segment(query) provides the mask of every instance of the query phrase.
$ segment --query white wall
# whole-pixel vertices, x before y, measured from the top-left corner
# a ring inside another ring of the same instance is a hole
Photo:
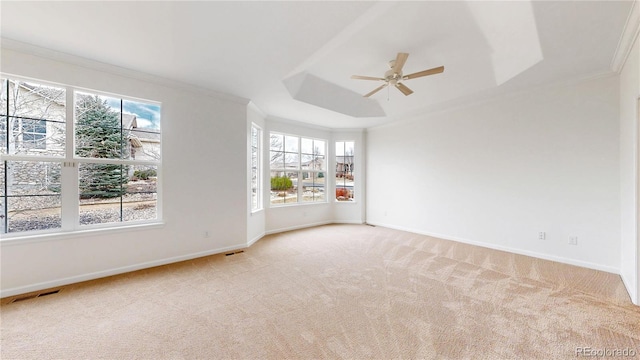
[[[613,76],[505,96],[486,102],[435,114],[425,115],[411,121],[372,129],[367,133],[367,222],[512,251],[617,273],[620,267],[620,240],[618,78]],[[568,236],[578,236],[578,246],[568,245]],[[540,231],[546,232],[546,240],[537,240]]]
[[[637,40],[630,53],[620,74],[620,173],[621,225],[621,275],[634,303],[640,304],[640,298],[638,293],[640,277],[638,259],[640,258],[638,242],[638,205],[637,201],[638,195],[637,190],[638,172],[638,109],[637,105],[640,94],[640,50]]]
[[[2,48],[2,72],[162,102],[163,170],[161,178],[165,226],[118,232],[109,231],[85,232],[80,234],[48,236],[21,241],[1,242],[1,295],[5,296],[141,268],[172,261],[245,247],[247,242],[247,194],[245,181],[233,181],[245,178],[247,158],[247,101],[226,96],[219,96],[172,83],[162,84],[161,80],[109,66],[31,48],[41,56],[33,56],[20,51]],[[203,237],[205,230],[212,235],[208,238]],[[48,55],[59,60],[50,60]]]

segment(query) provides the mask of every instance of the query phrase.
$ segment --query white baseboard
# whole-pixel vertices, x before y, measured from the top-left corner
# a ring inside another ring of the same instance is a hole
[[[638,294],[638,289],[636,286],[632,286],[633,282],[626,278],[624,274],[621,274],[620,276],[625,287],[630,296],[632,302],[636,305],[640,305],[640,300]]]
[[[366,223],[364,221],[356,220],[335,220],[330,223],[335,224],[352,224],[361,225]]]
[[[577,266],[606,272],[616,274],[620,274],[620,269],[617,268],[589,262],[551,255],[516,248],[488,243],[450,236],[449,235],[427,232],[415,229],[374,222],[368,222],[368,224],[378,226],[385,227],[397,230],[405,231],[433,237],[482,247],[533,257]]]
[[[266,235],[265,232],[262,232],[261,234],[255,237],[247,242],[247,247],[249,247],[253,245],[256,242],[262,238]]]
[[[325,225],[333,223],[332,221],[321,221],[323,222],[318,222],[309,224],[299,225],[289,227],[270,230],[266,231],[265,234],[266,235],[274,234],[279,233],[306,228],[318,226]]]
[[[22,294],[65,285],[87,281],[120,274],[139,270],[193,259],[245,248],[245,245],[238,245],[195,253],[132,265],[85,274],[33,284],[24,286],[6,289],[0,291],[0,298]]]

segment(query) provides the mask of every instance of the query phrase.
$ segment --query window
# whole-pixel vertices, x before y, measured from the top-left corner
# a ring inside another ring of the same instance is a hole
[[[261,155],[262,130],[254,124],[252,124],[251,129],[251,195],[251,210],[256,211],[262,209],[261,182]]]
[[[39,120],[24,119],[16,124],[20,124],[19,128],[21,128],[22,136],[22,142],[26,148],[39,149],[46,149],[46,120]]]
[[[336,142],[336,170],[335,174],[336,178],[336,201],[354,201],[354,154],[355,150],[354,141],[343,141],[341,142]]]
[[[105,224],[116,226],[126,223],[155,221],[159,218],[157,176],[161,168],[160,145],[160,104],[137,101],[81,91],[67,86],[37,84],[36,82],[2,78],[0,138],[3,142],[1,148],[0,233],[19,233],[38,230],[69,231],[92,225]],[[73,107],[66,104],[73,98]],[[70,124],[66,119],[74,119]]]
[[[271,205],[317,202],[325,202],[325,181],[326,167],[325,163],[326,141],[276,133],[270,133],[270,140]]]
[[[2,90],[0,98],[1,105],[0,110],[0,139],[2,143],[1,154],[26,155],[63,156],[65,143],[66,93],[66,88],[38,84],[16,80],[2,79]]]

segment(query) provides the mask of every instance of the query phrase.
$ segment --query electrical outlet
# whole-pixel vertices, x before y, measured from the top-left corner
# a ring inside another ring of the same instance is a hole
[[[546,233],[544,232],[539,232],[538,239],[541,240],[545,240],[546,238]]]
[[[204,238],[208,238],[210,237],[210,233],[208,230],[203,232],[203,236]]]
[[[577,245],[578,243],[578,237],[576,236],[569,236],[568,240],[568,244],[573,245]]]

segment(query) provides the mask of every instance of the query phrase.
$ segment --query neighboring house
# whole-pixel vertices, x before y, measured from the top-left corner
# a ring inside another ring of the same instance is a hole
[[[3,81],[1,114],[9,116],[3,118],[0,124],[0,140],[4,149],[16,154],[30,154],[60,156],[64,155],[65,105],[65,93],[64,89],[31,85],[23,82]],[[12,140],[7,143],[7,136]]]
[[[353,156],[336,156],[336,177],[340,178],[344,177],[348,177],[352,176],[353,172]]]
[[[23,82],[8,81],[9,89],[3,88],[2,95],[2,116],[8,113],[9,117],[0,122],[0,143],[6,150],[7,128],[9,132],[9,136],[13,138],[9,146],[9,153],[48,155],[64,155],[65,125],[66,108],[64,89],[36,86]],[[160,134],[155,129],[137,128],[137,115],[122,113],[122,127],[127,133],[131,158],[142,160],[150,160],[159,158],[160,148]],[[7,93],[10,98],[9,107],[7,111]],[[3,87],[7,87],[7,83],[3,83]]]
[[[65,151],[66,111],[66,89],[32,85],[28,83],[3,79],[0,112],[0,145],[3,152],[14,154],[48,156],[64,156]],[[7,180],[16,191],[18,187],[24,190],[46,188],[56,181],[60,170],[51,170],[60,165],[56,163],[30,162],[9,162]],[[127,133],[130,158],[141,160],[154,160],[160,157],[160,135],[157,130],[138,128],[136,115],[122,113],[122,127]]]
[[[312,160],[307,162],[302,163],[301,166],[302,170],[320,170],[324,169],[324,158],[316,158]]]
[[[132,159],[141,160],[158,160],[160,157],[160,149],[161,135],[155,129],[145,128],[139,128],[134,125],[129,133],[130,151],[130,155]]]

